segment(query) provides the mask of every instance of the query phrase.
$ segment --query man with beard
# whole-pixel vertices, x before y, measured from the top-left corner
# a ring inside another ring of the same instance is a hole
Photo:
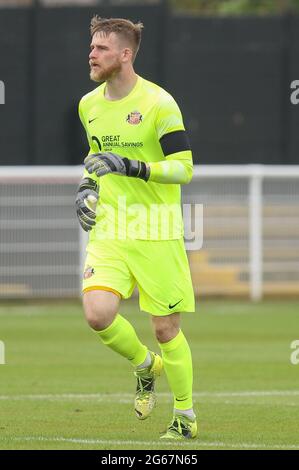
[[[142,24],[116,18],[106,19],[95,16],[91,22],[91,51],[89,57],[91,79],[101,85],[80,100],[79,115],[86,132],[90,148],[89,154],[85,159],[85,169],[76,200],[77,214],[82,228],[90,233],[83,279],[83,304],[87,322],[102,342],[132,364],[137,381],[135,408],[137,418],[142,420],[148,417],[156,404],[155,380],[164,368],[174,399],[173,419],[161,438],[165,439],[185,439],[197,437],[197,424],[192,401],[192,358],[188,343],[180,327],[180,312],[194,312],[194,296],[189,267],[183,240],[183,225],[180,200],[180,184],[189,184],[193,172],[192,155],[179,108],[172,96],[157,85],[144,79],[135,73],[133,65],[141,40]],[[119,314],[120,300],[129,298],[137,285],[139,292],[140,309],[150,314],[154,331],[161,350],[161,356],[149,350],[139,339],[132,324]]]

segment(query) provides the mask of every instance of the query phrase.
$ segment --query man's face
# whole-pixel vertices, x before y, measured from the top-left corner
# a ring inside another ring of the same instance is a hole
[[[120,71],[122,66],[121,58],[122,56],[122,51],[119,39],[115,33],[111,33],[107,36],[100,32],[93,34],[91,45],[91,51],[89,55],[90,75],[91,80],[98,82],[102,82],[107,80],[112,77]]]

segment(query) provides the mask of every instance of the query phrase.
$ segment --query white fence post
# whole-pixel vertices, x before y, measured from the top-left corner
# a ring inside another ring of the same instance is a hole
[[[5,364],[5,347],[4,342],[0,340],[0,365],[3,364],[1,365]]]
[[[79,227],[79,263],[80,261],[78,280],[79,288],[79,292],[81,295],[82,287],[83,273],[86,255],[86,247],[88,240],[88,233],[84,231],[78,223]]]
[[[263,293],[263,263],[262,242],[263,238],[262,221],[262,190],[263,180],[262,167],[258,166],[254,166],[251,174],[249,184],[249,229],[250,261],[250,296],[251,300],[256,301],[261,300]]]

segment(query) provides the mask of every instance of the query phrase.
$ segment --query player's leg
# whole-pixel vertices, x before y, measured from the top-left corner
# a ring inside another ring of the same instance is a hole
[[[163,363],[161,358],[150,351],[139,339],[132,325],[123,317],[119,313],[120,302],[121,298],[129,298],[135,286],[135,281],[126,263],[127,251],[125,242],[103,240],[99,243],[94,242],[89,244],[87,249],[88,253],[85,266],[83,285],[83,305],[87,321],[102,342],[116,352],[130,361],[134,368],[137,375],[138,388],[141,392],[142,397],[141,408],[136,408],[136,413],[140,419],[146,418],[152,410],[154,405],[153,401],[149,399],[145,400],[145,395],[148,399],[148,387],[147,376],[157,374],[157,362]]]
[[[191,352],[187,341],[180,327],[180,316],[178,312],[193,312],[195,308],[194,303],[194,296],[189,266],[184,246],[184,241],[180,239],[167,241],[135,241],[135,251],[138,251],[138,260],[132,269],[140,291],[140,308],[152,314],[154,328],[162,353],[163,364],[174,399],[174,417],[173,421],[164,437],[171,438],[188,438],[196,436],[197,430],[192,401],[192,385],[193,377]]]
[[[174,313],[166,316],[152,316],[152,320],[154,331],[162,353],[162,357],[164,368],[174,399],[174,407],[173,420],[162,438],[178,439],[183,438],[194,438],[197,434],[197,428],[196,417],[193,408],[192,392],[193,378],[192,356],[189,345],[180,327],[180,313]]]
[[[120,296],[115,292],[100,289],[91,290],[84,293],[83,298],[83,302],[84,310],[87,322],[104,344],[116,352],[130,361],[133,366],[139,366],[144,363],[148,354],[148,348],[141,343],[132,325],[124,317],[119,314]]]

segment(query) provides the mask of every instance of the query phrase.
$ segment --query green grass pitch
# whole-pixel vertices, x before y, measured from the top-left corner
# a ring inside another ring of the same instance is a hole
[[[0,339],[5,343],[6,365],[0,365],[0,449],[168,449],[299,449],[299,365],[293,365],[290,360],[292,341],[299,339],[299,301],[270,301],[254,304],[246,301],[197,301],[197,313],[183,315],[182,327],[193,351],[195,406],[200,430],[198,439],[181,443],[159,442],[159,436],[171,418],[172,402],[164,374],[157,383],[158,404],[150,418],[142,422],[135,418],[133,407],[135,381],[130,364],[100,344],[83,319],[82,308],[79,302],[67,303],[2,303],[0,310]],[[147,313],[139,312],[137,301],[126,301],[121,311],[134,325],[142,341],[158,352]]]

